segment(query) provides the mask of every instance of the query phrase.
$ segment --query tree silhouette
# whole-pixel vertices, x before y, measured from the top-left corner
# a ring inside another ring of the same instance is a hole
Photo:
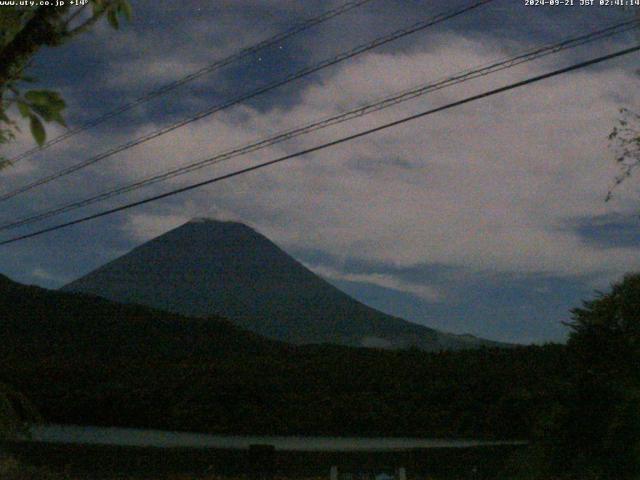
[[[626,275],[623,280],[613,285],[609,293],[598,293],[595,299],[583,302],[583,307],[572,309],[572,320],[566,324],[572,329],[567,347],[573,373],[557,403],[545,412],[539,422],[536,443],[521,462],[521,468],[528,465],[530,474],[517,477],[541,479],[632,480],[640,477],[640,274]]]
[[[16,113],[28,122],[33,137],[40,146],[47,140],[44,123],[53,122],[66,126],[61,112],[65,109],[65,103],[57,92],[41,89],[24,91],[24,84],[34,83],[34,79],[25,75],[25,71],[29,66],[40,49],[44,47],[58,47],[88,30],[102,18],[106,18],[112,27],[118,28],[120,15],[130,19],[131,9],[128,0],[91,0],[83,6],[72,7],[69,2],[59,6],[13,6],[0,8],[0,144],[14,140],[19,127],[16,117]],[[0,167],[6,166],[9,162],[0,155]]]

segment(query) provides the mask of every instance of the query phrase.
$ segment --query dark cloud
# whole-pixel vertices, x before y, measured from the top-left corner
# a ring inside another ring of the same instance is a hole
[[[562,339],[565,333],[558,322],[593,286],[640,265],[634,224],[609,216],[632,211],[638,197],[626,189],[609,205],[601,201],[615,169],[607,157],[606,137],[620,104],[638,102],[633,72],[636,60],[626,59],[452,111],[357,142],[117,216],[98,220],[6,247],[0,258],[0,271],[22,281],[56,287],[194,216],[227,217],[248,222],[357,297],[389,312],[444,329],[513,341]],[[114,157],[94,167],[3,204],[3,219],[12,219],[122,184],[223,150],[512,53],[520,49],[607,25],[629,14],[616,9],[525,7],[519,2],[497,2],[199,122]],[[118,33],[103,26],[65,48],[46,50],[38,58],[33,71],[44,85],[62,90],[69,103],[68,119],[73,126],[133,99],[139,95],[339,3],[320,1],[293,2],[278,0],[154,2],[136,1],[134,21]],[[187,86],[32,158],[4,173],[4,191],[170,123],[420,19],[468,2],[412,0],[376,0],[363,7]],[[207,169],[43,224],[48,225],[130,201],[312,145],[613,49],[633,39],[626,36],[462,85],[363,119],[275,147],[232,164]],[[27,134],[8,152],[17,152],[31,144]]]

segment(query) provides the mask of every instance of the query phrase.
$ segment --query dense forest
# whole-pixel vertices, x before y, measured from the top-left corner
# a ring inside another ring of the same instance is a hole
[[[221,318],[191,319],[139,306],[115,304],[95,297],[49,291],[0,278],[0,382],[29,397],[46,422],[157,428],[222,433],[367,435],[386,436],[463,437],[494,439],[528,439],[531,445],[509,461],[500,478],[519,479],[638,479],[640,468],[640,275],[629,275],[612,287],[611,293],[601,294],[572,311],[568,344],[431,353],[416,350],[379,350],[327,345],[291,346],[248,333]]]
[[[198,319],[186,318],[143,307],[119,305],[95,297],[57,292],[17,284],[4,277],[0,286],[0,366],[0,380],[28,396],[48,422],[158,428],[225,433],[372,435],[408,435],[436,437],[528,438],[535,415],[552,403],[572,370],[561,345],[430,353],[418,350],[392,351],[321,345],[296,347],[266,339],[244,331],[219,318]]]

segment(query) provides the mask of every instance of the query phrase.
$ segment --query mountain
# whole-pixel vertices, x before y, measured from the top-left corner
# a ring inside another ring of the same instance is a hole
[[[296,344],[322,343],[389,348],[416,347],[427,350],[471,348],[492,343],[466,335],[447,334],[385,314],[358,302],[313,273],[261,234],[241,223],[199,219],[189,222],[142,245],[64,287],[63,291],[89,293],[118,302],[140,304],[188,316],[203,317],[215,314],[229,319],[239,326],[268,337]]]
[[[563,346],[478,349],[434,354],[414,349],[404,351],[355,348],[328,344],[298,346],[267,339],[218,318],[189,318],[143,306],[118,304],[95,296],[55,291],[18,284],[0,275],[0,382],[25,395],[49,423],[133,427],[232,434],[401,436],[477,438],[526,438],[537,412],[544,411],[572,370]]]
[[[224,355],[234,350],[249,352],[265,351],[285,345],[239,328],[227,320],[214,316],[206,318],[190,318],[139,305],[123,305],[90,295],[60,292],[17,283],[0,274],[0,335],[3,353],[12,352],[21,356],[31,353],[45,355],[61,354],[70,358],[85,359],[98,356],[108,362],[109,355],[119,351],[124,355],[132,354],[144,356],[161,355],[168,358],[174,355],[183,356],[185,351],[195,355]]]

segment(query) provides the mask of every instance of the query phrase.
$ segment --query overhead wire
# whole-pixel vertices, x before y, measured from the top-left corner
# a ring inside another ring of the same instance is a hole
[[[0,245],[6,245],[89,221],[173,196],[254,171],[282,162],[348,142],[437,113],[535,83],[550,78],[627,55],[640,50],[640,44],[639,45],[594,58],[513,83],[434,108],[424,111],[353,134],[346,136],[312,147],[222,175],[140,200],[49,227],[30,233],[0,241]]]
[[[438,90],[504,70],[554,54],[627,32],[640,26],[639,19],[620,23],[595,31],[531,49],[511,56],[451,75],[440,80],[406,90],[365,105],[309,123],[303,126],[281,132],[273,136],[222,152],[210,157],[162,172],[114,189],[108,190],[87,198],[72,202],[9,222],[0,225],[0,231],[11,229],[26,225],[71,211],[191,172],[266,148],[293,138],[376,112]]]
[[[29,149],[11,158],[9,162],[14,164],[82,132],[101,124],[142,104],[163,95],[203,76],[251,56],[262,50],[275,45],[309,29],[370,2],[374,0],[352,0],[319,15],[305,20],[289,28],[255,44],[244,48],[230,55],[205,66],[191,73],[157,88],[129,102],[88,121],[53,138],[40,146]]]
[[[0,202],[5,201],[35,188],[80,170],[119,153],[164,135],[199,120],[273,90],[279,87],[349,59],[386,44],[473,10],[495,0],[477,0],[468,6],[436,15],[405,28],[397,30],[387,35],[380,37],[311,66],[302,69],[250,92],[235,97],[220,104],[215,105],[187,118],[134,139],[52,174],[39,179],[6,193],[0,195]]]

